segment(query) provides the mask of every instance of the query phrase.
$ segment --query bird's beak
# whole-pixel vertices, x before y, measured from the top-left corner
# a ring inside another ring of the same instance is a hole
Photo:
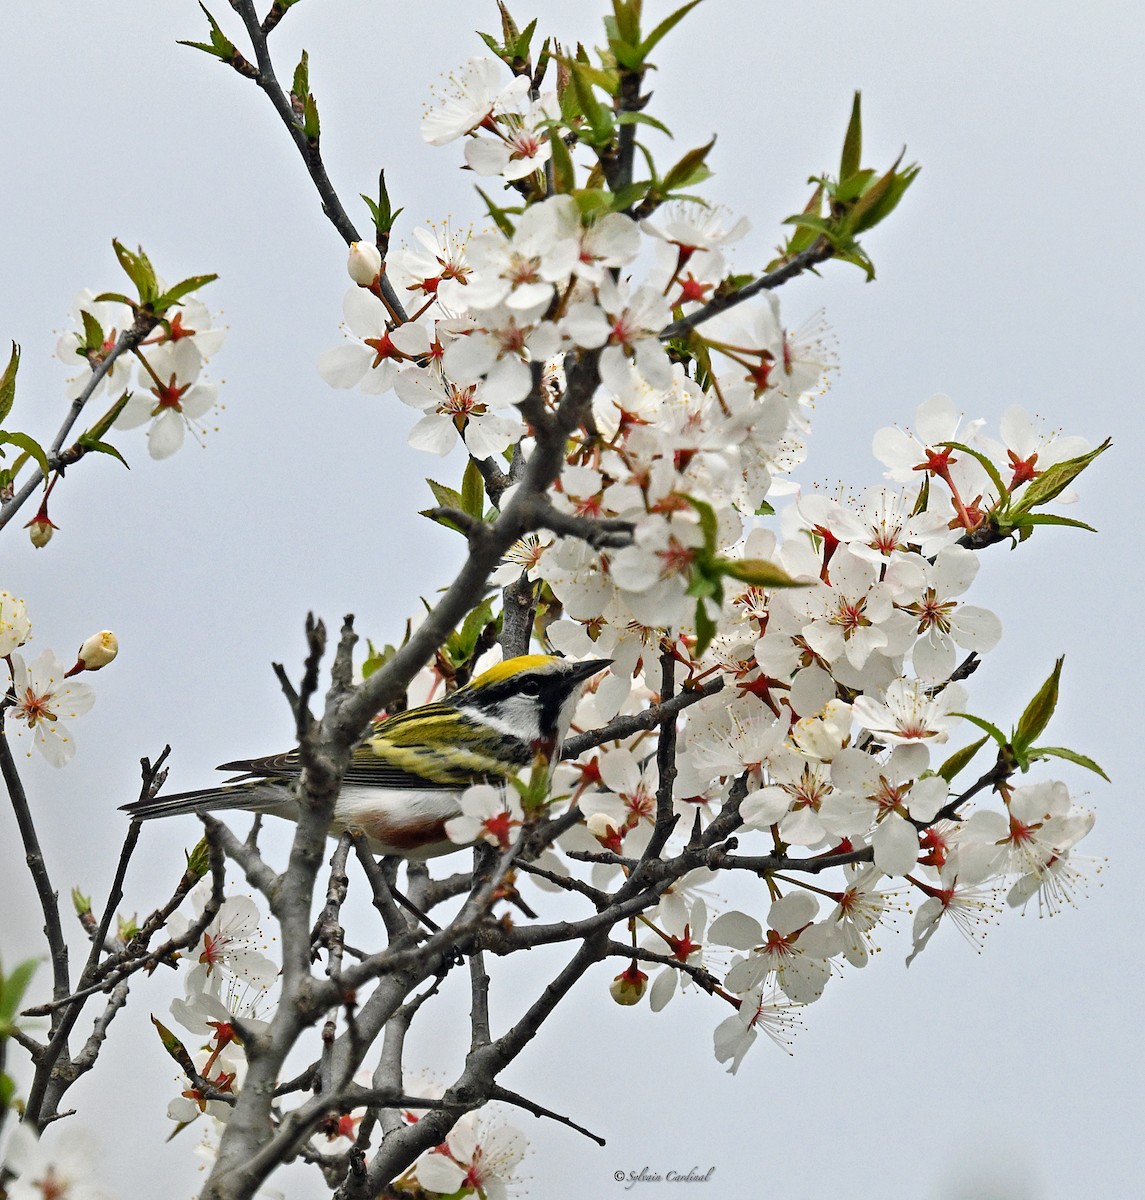
[[[587,660],[577,663],[571,664],[569,675],[573,681],[584,681],[601,672],[612,665],[613,659],[597,659],[595,660]]]

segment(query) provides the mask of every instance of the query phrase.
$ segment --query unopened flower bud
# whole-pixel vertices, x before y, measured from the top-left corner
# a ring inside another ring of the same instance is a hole
[[[110,631],[105,630],[92,635],[83,643],[78,652],[76,664],[65,673],[66,678],[84,671],[96,671],[113,661],[118,653],[118,644],[116,636]]]
[[[350,244],[347,268],[351,279],[360,286],[369,287],[375,282],[381,270],[382,264],[381,254],[376,245],[366,242],[357,241]]]
[[[648,978],[647,974],[640,970],[634,960],[626,970],[615,978],[610,986],[610,993],[615,1002],[621,1005],[630,1006],[637,1004],[644,995]]]
[[[30,539],[33,546],[40,549],[46,546],[51,539],[54,531],[57,527],[52,523],[45,513],[41,512],[24,526],[29,530]]]
[[[599,812],[590,815],[586,821],[588,832],[605,848],[619,854],[622,848],[623,834],[606,814]]]

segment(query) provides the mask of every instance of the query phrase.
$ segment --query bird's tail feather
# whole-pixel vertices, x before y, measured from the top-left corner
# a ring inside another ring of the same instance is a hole
[[[280,780],[255,779],[248,782],[235,782],[221,786],[156,797],[121,806],[132,818],[140,820],[192,813],[202,813],[236,809],[253,811],[274,812],[292,803],[287,786]]]

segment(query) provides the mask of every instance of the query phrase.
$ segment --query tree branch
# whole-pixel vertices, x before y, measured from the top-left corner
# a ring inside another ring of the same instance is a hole
[[[606,1140],[573,1121],[569,1118],[544,1107],[516,1093],[496,1085],[489,1090],[489,1101],[500,1101],[525,1110],[540,1118],[547,1118],[569,1127],[601,1146],[606,1145]]]
[[[295,114],[289,98],[278,81],[267,43],[267,30],[263,29],[255,10],[253,0],[230,0],[231,6],[239,15],[251,40],[257,65],[255,81],[267,96],[289,133],[300,154],[321,201],[322,210],[347,245],[362,239],[345,210],[328,176],[318,143],[309,141]],[[380,282],[383,298],[392,312],[403,320],[409,319],[399,297],[383,271]]]
[[[663,722],[701,700],[721,692],[725,686],[723,679],[717,678],[709,683],[693,688],[688,688],[670,699],[633,714],[625,714],[617,717],[601,728],[566,739],[562,757],[566,759],[575,759],[587,750],[611,741],[621,740],[636,733],[656,729]]]

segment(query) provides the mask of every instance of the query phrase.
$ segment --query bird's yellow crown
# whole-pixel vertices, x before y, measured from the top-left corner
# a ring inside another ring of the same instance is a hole
[[[471,680],[469,688],[479,690],[483,687],[506,681],[525,671],[541,669],[561,660],[555,656],[538,654],[531,654],[510,658],[489,668]]]

